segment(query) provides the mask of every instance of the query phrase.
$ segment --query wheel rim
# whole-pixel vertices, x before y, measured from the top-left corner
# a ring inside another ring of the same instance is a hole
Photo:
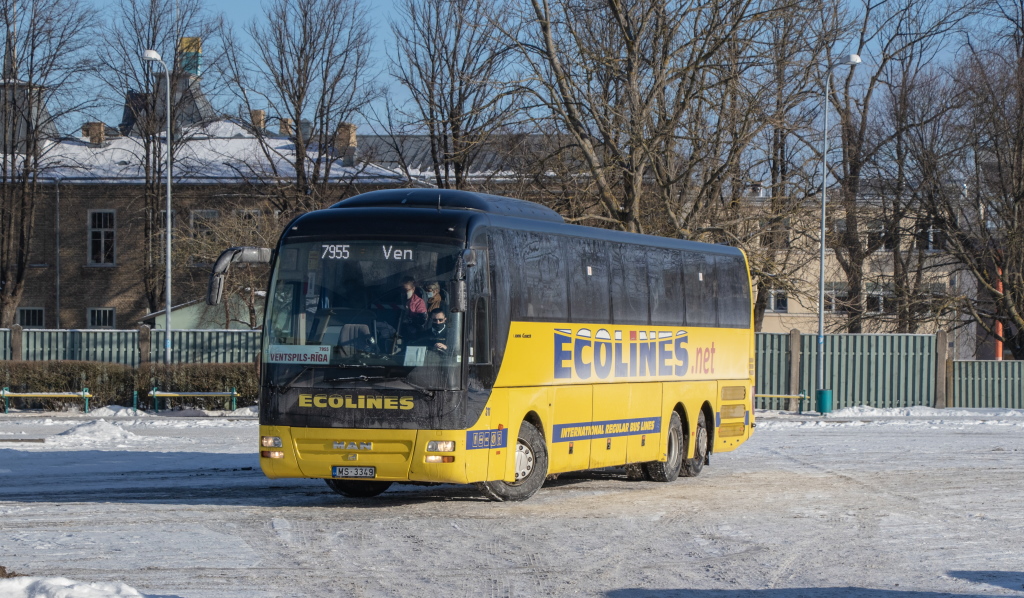
[[[673,462],[677,460],[679,454],[680,442],[680,435],[676,430],[672,430],[669,436],[668,456],[669,462]]]
[[[520,439],[517,443],[517,447],[515,461],[515,473],[516,483],[520,483],[530,476],[534,468],[535,462],[535,456],[531,446]]]
[[[702,459],[705,454],[706,455],[708,440],[706,427],[698,427],[697,432],[695,457]]]

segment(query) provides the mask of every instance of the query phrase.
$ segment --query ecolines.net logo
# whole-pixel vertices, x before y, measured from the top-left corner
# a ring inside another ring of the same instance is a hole
[[[690,371],[689,338],[685,330],[666,331],[616,330],[580,328],[575,332],[571,329],[555,329],[554,334],[554,378],[559,379],[591,379],[663,377],[683,377]],[[701,373],[713,373],[714,342],[710,348],[701,350]]]

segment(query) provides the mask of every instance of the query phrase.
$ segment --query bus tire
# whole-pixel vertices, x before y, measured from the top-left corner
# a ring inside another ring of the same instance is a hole
[[[695,444],[694,457],[689,459],[684,460],[680,473],[684,477],[695,477],[701,472],[708,458],[709,446],[709,438],[705,414],[702,409],[699,414],[695,434]]]
[[[386,491],[392,484],[392,482],[330,479],[325,479],[326,484],[335,492],[341,495],[352,498],[367,498],[374,497]]]
[[[672,482],[678,478],[684,459],[686,449],[681,421],[678,413],[673,410],[668,428],[668,441],[667,460],[663,462],[657,461],[648,462],[643,464],[643,469],[648,479],[652,481],[663,482]]]
[[[521,424],[516,445],[515,463],[516,473],[516,481],[511,483],[500,480],[479,483],[478,488],[491,499],[497,501],[520,501],[528,499],[539,490],[547,477],[548,463],[548,456],[543,436],[537,428],[527,420]]]

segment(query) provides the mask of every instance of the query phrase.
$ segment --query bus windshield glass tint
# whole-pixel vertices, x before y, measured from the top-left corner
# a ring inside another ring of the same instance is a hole
[[[444,390],[458,388],[462,341],[462,315],[449,312],[449,300],[461,248],[451,245],[383,241],[291,242],[281,246],[271,286],[263,358],[266,363],[282,366],[268,370],[277,383],[296,377],[309,368],[331,370],[316,378],[319,383],[400,379],[416,387]]]

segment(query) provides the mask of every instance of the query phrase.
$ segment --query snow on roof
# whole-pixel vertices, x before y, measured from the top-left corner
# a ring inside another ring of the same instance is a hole
[[[173,179],[175,183],[243,182],[258,182],[287,181],[296,175],[293,165],[295,146],[293,140],[283,136],[264,135],[265,148],[251,131],[231,120],[221,120],[186,128],[182,133],[189,139],[176,150],[173,168]],[[70,179],[80,182],[140,182],[145,179],[142,138],[133,136],[113,137],[99,145],[90,143],[86,137],[52,142],[45,152],[41,177],[49,179]],[[382,183],[403,182],[404,177],[393,171],[370,164],[358,163],[354,166],[343,166],[341,160],[332,155],[331,180]],[[315,161],[321,156],[313,147],[307,160]]]

